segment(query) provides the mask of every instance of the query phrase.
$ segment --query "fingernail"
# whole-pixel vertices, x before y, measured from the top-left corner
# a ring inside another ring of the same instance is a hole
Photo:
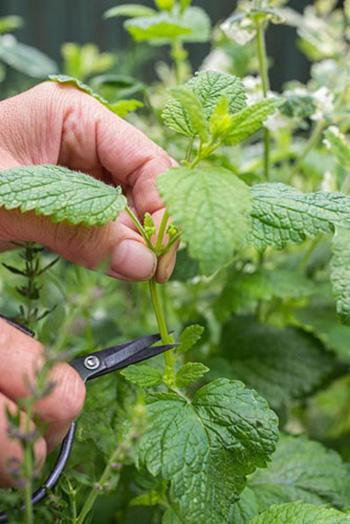
[[[147,247],[139,242],[132,240],[123,240],[118,246],[112,255],[111,265],[109,274],[117,278],[124,278],[132,280],[148,280],[154,275],[157,265],[157,257]]]

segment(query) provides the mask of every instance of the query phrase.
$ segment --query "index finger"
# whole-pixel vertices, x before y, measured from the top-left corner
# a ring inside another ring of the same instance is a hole
[[[102,165],[114,178],[116,182],[131,190],[134,204],[141,218],[147,212],[153,214],[164,207],[156,186],[156,179],[158,175],[166,171],[175,164],[174,160],[162,149],[139,130],[101,106],[98,121],[96,136],[96,144],[98,156]]]

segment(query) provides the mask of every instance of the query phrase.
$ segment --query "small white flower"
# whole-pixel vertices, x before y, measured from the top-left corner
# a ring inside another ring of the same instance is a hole
[[[262,89],[262,83],[260,78],[250,75],[243,79],[243,84],[246,90],[247,97],[247,101],[248,105],[253,104],[257,102],[263,98]]]
[[[249,19],[244,19],[239,22],[234,23],[229,19],[219,26],[226,36],[226,37],[242,46],[246,45],[249,42],[255,37],[256,32],[254,27]]]
[[[312,117],[311,116],[312,120],[319,121],[323,120],[327,116],[331,115],[334,110],[334,98],[332,94],[327,87],[324,86],[317,90],[313,95],[314,99],[316,103],[316,111]]]
[[[265,127],[274,133],[278,132],[281,129],[285,128],[288,124],[288,119],[283,115],[279,113],[275,113],[277,114],[271,115],[269,116],[265,122]]]
[[[321,185],[321,191],[328,192],[335,192],[337,189],[337,185],[336,178],[332,172],[328,170],[324,173],[323,179]]]
[[[202,65],[201,70],[205,71],[228,72],[231,66],[231,62],[230,57],[226,54],[224,50],[219,48],[212,50],[209,54],[205,59]]]

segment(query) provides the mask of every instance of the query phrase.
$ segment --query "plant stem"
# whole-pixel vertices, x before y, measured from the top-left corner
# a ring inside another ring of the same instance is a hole
[[[184,48],[181,41],[176,38],[172,41],[171,48],[171,58],[173,59],[175,68],[175,74],[176,82],[178,85],[182,83],[183,78],[182,77],[182,68],[185,61],[188,55],[187,51]]]
[[[311,151],[317,144],[319,140],[326,125],[324,120],[320,120],[314,127],[309,139],[306,144],[304,149],[300,155],[295,165],[291,175],[291,179],[298,173],[301,167],[303,162],[307,156]]]
[[[162,245],[164,237],[166,231],[166,227],[168,223],[169,218],[169,214],[167,210],[166,210],[163,215],[161,223],[159,229],[158,236],[155,248],[155,253],[159,253],[162,247]]]
[[[157,287],[155,280],[151,280],[149,283],[149,287],[154,311],[156,316],[157,322],[161,337],[162,343],[166,345],[168,344],[172,344],[174,341],[173,337],[169,334],[166,322],[163,307],[159,295]],[[169,387],[173,387],[175,383],[175,369],[174,371],[175,360],[173,350],[164,353],[165,363],[166,364],[164,376],[164,381]]]
[[[125,210],[131,219],[137,229],[145,241],[146,245],[151,249],[153,249],[153,247],[149,239],[145,233],[144,229],[141,223],[137,217],[129,207],[128,205],[125,209]]]
[[[33,516],[32,493],[33,462],[33,444],[32,440],[28,438],[25,442],[23,451],[24,455],[23,468],[25,480],[24,495],[24,505],[25,509],[24,513],[25,517],[25,524],[33,524],[34,520]],[[32,412],[32,400],[28,399],[26,403],[26,419],[25,432],[28,436],[31,432],[30,423]]]
[[[260,20],[256,20],[257,40],[257,50],[259,65],[259,69],[262,82],[262,86],[264,98],[267,98],[270,88],[269,76],[268,71],[268,64],[266,48],[265,35],[265,23]],[[270,177],[270,133],[269,129],[265,128],[264,131],[264,176],[266,181],[269,181]]]

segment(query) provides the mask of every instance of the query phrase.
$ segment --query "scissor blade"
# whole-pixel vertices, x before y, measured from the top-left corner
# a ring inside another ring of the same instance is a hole
[[[129,359],[123,364],[123,368],[128,366],[134,364],[150,359],[172,349],[174,349],[179,345],[175,344],[168,344],[170,345],[156,346],[149,347],[135,355]]]

